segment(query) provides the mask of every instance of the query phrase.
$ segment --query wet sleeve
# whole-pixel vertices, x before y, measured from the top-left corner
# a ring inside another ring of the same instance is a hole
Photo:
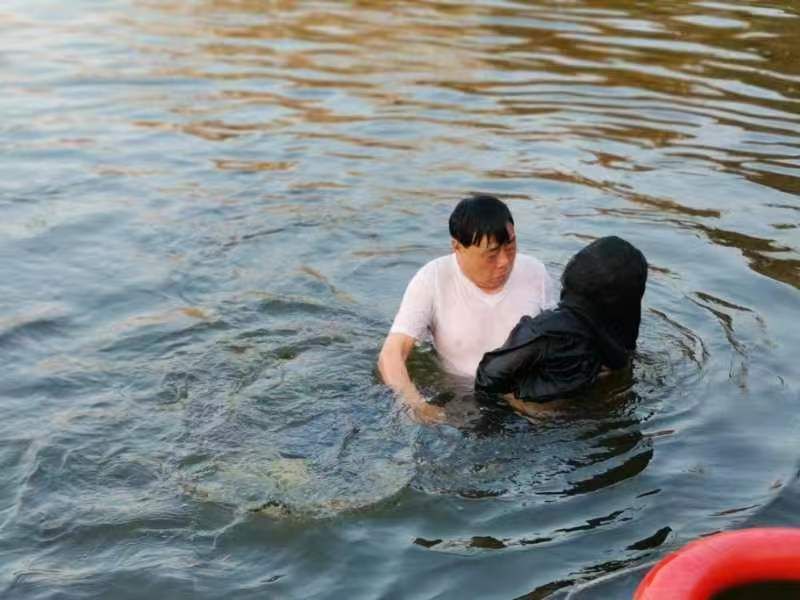
[[[434,289],[432,274],[429,268],[423,267],[413,276],[406,289],[389,333],[401,333],[409,336],[419,341],[424,339],[430,331],[433,317]]]
[[[542,355],[540,342],[539,338],[531,335],[529,324],[531,318],[526,316],[517,325],[512,331],[504,345],[497,349],[486,353],[478,366],[475,383],[475,389],[482,392],[502,394],[516,392],[525,374],[540,360]]]

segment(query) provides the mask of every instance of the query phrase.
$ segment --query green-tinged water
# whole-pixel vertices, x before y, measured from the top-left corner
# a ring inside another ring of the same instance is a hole
[[[466,1],[114,0],[8,0],[0,4],[0,484],[0,594],[4,598],[420,598],[545,598],[610,573],[640,566],[698,536],[768,519],[791,526],[794,512],[769,507],[798,506],[800,446],[800,6],[795,2]],[[540,257],[557,277],[573,252],[598,235],[619,234],[641,248],[652,264],[634,376],[616,376],[579,406],[529,422],[512,416],[487,415],[421,351],[412,367],[428,393],[447,400],[449,425],[423,428],[407,421],[374,374],[376,355],[409,277],[425,262],[448,251],[447,218],[456,201],[473,190],[507,199],[516,220],[520,250]]]

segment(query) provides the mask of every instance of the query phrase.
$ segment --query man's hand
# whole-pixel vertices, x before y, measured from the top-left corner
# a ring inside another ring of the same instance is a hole
[[[528,402],[518,399],[512,394],[504,394],[504,398],[513,410],[522,416],[528,418],[534,418],[546,416],[552,417],[553,413],[557,413],[563,408],[568,400],[552,400],[545,403]]]
[[[411,380],[406,367],[406,362],[415,342],[415,338],[399,333],[391,333],[385,341],[378,360],[378,368],[383,381],[398,394],[402,403],[402,408],[406,409],[410,418],[419,423],[431,424],[444,421],[444,412],[440,407],[429,404],[421,394]]]
[[[413,391],[409,390],[402,394],[401,392],[401,401],[410,418],[416,422],[422,424],[434,424],[443,422],[445,419],[445,412],[441,407],[428,403],[412,383]]]

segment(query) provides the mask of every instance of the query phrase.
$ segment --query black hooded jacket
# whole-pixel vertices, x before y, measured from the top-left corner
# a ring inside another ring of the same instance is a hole
[[[561,298],[557,309],[542,312],[534,318],[525,315],[515,327],[503,346],[485,354],[477,370],[475,385],[477,392],[512,393],[521,400],[543,402],[566,397],[582,390],[594,383],[602,366],[617,370],[627,365],[636,346],[641,315],[641,301],[647,280],[647,263],[641,252],[623,239],[613,236],[598,239],[578,252],[569,262],[562,276]]]

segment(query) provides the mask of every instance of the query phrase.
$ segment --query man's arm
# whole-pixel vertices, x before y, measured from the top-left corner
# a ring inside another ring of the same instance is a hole
[[[411,417],[420,422],[433,422],[443,420],[443,411],[438,407],[428,404],[411,380],[406,366],[406,362],[416,341],[428,333],[433,316],[433,291],[435,284],[430,263],[415,273],[407,287],[390,331],[385,341],[378,360],[378,368],[383,381],[397,392],[404,406],[408,408]]]
[[[443,420],[443,411],[438,407],[428,404],[411,380],[407,369],[406,362],[415,342],[413,337],[400,333],[390,333],[384,343],[378,359],[378,369],[383,381],[397,393],[404,404],[410,409],[412,418],[420,422],[436,422]]]

